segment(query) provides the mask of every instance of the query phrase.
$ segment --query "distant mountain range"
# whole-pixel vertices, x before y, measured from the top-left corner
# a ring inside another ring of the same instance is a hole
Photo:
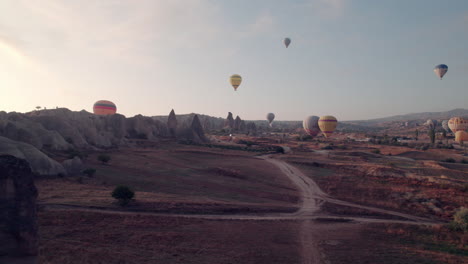
[[[452,117],[468,117],[468,109],[464,109],[458,108],[460,109],[454,109],[449,111],[441,112],[432,112],[412,113],[403,115],[399,115],[382,118],[372,119],[367,120],[345,121],[343,122],[346,123],[367,126],[373,126],[378,125],[383,123],[394,122],[418,121],[423,122],[429,119],[443,120],[448,119]]]

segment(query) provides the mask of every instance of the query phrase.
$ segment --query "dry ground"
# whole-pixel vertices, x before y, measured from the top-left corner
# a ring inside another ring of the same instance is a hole
[[[67,210],[40,211],[40,263],[305,263],[302,255],[311,249],[316,263],[460,263],[468,254],[467,249],[459,246],[458,236],[443,228],[410,226],[398,224],[370,224],[322,221],[234,220],[214,220],[140,214],[108,214],[107,213]],[[118,209],[109,194],[115,185],[126,184],[137,190],[136,199],[126,210],[186,214],[222,214],[283,213],[297,210],[300,200],[298,190],[274,165],[253,157],[257,152],[231,150],[198,146],[167,144],[155,149],[127,149],[109,152],[112,158],[109,166],[96,162],[97,153],[92,153],[85,161],[87,166],[96,168],[98,173],[92,178],[39,179],[37,183],[40,193],[39,201],[43,204],[63,204],[102,208],[113,210]],[[433,160],[402,159],[369,153],[375,146],[353,143],[345,150],[321,151],[322,147],[334,141],[320,143],[282,142],[294,148],[294,154],[282,155],[283,159],[300,169],[312,179],[327,193],[342,200],[409,213],[446,221],[456,208],[466,203],[467,194],[459,188],[466,180],[464,166],[439,164]],[[354,208],[326,203],[322,208],[322,213],[340,216],[354,216],[387,219],[400,218]],[[382,152],[391,151],[394,156],[411,150],[405,148],[393,148],[382,146]],[[262,139],[263,144],[274,144],[275,140]],[[442,171],[447,178],[437,177]],[[441,212],[435,212],[433,206],[440,208]],[[298,147],[307,149],[299,152]]]

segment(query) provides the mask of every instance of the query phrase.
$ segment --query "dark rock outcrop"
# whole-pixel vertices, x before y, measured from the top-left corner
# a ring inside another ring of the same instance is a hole
[[[231,112],[229,112],[224,124],[224,127],[228,129],[233,129],[234,127],[234,121],[233,116]]]
[[[177,125],[177,121],[175,113],[173,109],[172,109],[168,117],[167,126],[169,130],[170,135],[173,137],[177,136],[176,135]]]
[[[19,258],[27,256],[36,256],[38,253],[38,237],[37,233],[38,229],[36,211],[37,190],[34,184],[34,176],[27,161],[10,155],[0,155],[0,254],[0,263],[18,263],[13,258]],[[23,263],[34,263],[33,261],[29,262],[20,261]]]

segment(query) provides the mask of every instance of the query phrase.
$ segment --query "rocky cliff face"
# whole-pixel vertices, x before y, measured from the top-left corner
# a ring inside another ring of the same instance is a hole
[[[37,190],[34,184],[34,177],[27,161],[8,155],[0,155],[0,252],[0,263],[19,263],[19,260],[9,259],[12,257],[19,258],[26,256],[35,256],[38,252],[38,238],[37,233],[38,229],[36,211],[36,206]],[[22,260],[21,263],[27,263]],[[6,260],[7,257],[11,257],[7,260]]]
[[[131,118],[127,118],[118,114],[106,116],[97,116],[86,111],[74,112],[67,109],[54,109],[37,111],[25,114],[0,112],[0,136],[6,137],[14,140],[28,143],[39,149],[64,150],[71,148],[104,148],[118,146],[127,144],[131,138],[155,140],[169,135],[167,127],[164,123],[150,118],[139,115]]]
[[[16,141],[3,137],[0,137],[0,155],[10,155],[20,159],[23,159],[27,161],[33,172],[39,175],[60,175],[58,174],[66,175],[66,172],[62,165],[55,161],[51,159],[46,155],[33,146],[29,144]]]

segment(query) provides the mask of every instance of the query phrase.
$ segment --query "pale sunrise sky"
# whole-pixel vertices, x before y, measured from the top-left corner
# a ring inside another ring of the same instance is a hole
[[[93,103],[101,99],[113,101],[122,115],[167,115],[173,107],[178,114],[193,112],[223,117],[230,111],[244,119],[263,119],[267,112],[275,112],[277,120],[300,120],[309,115],[334,115],[340,120],[366,119],[413,112],[444,111],[456,108],[468,108],[468,1],[464,0],[295,0],[90,0],[1,0],[0,5],[0,111],[27,112],[38,106],[50,108],[63,107],[76,111],[84,109],[91,112]],[[449,70],[441,82],[433,72],[434,65],[448,64]],[[236,73],[244,78],[237,92],[229,85],[228,77]],[[283,37],[290,37],[293,41],[287,50],[282,43]]]

